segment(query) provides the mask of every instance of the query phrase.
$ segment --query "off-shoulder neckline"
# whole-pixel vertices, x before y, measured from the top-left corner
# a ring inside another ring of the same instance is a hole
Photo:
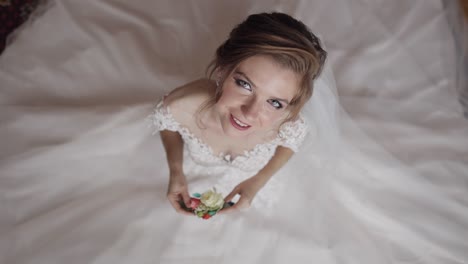
[[[233,163],[237,160],[245,159],[251,156],[258,151],[264,146],[268,148],[278,146],[282,139],[279,132],[274,139],[263,143],[257,143],[253,148],[243,151],[243,153],[235,154],[226,154],[223,152],[215,153],[212,147],[208,144],[202,139],[197,136],[187,127],[183,125],[174,118],[172,114],[169,106],[163,106],[168,116],[175,125],[179,128],[179,132],[182,132],[185,136],[197,141],[197,143],[208,151],[211,156],[228,163]]]

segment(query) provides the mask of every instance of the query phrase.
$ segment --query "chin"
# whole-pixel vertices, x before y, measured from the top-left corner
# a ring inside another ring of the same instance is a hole
[[[224,130],[226,135],[230,137],[234,137],[239,138],[245,137],[249,135],[254,132],[252,128],[247,129],[249,130],[240,131],[235,128],[231,127],[228,127],[230,128]]]

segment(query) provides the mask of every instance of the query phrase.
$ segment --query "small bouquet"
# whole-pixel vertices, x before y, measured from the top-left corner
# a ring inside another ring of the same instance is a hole
[[[232,206],[234,203],[231,202],[225,203],[222,194],[217,192],[215,188],[211,189],[213,190],[209,190],[201,194],[195,192],[190,200],[190,208],[184,208],[187,210],[192,212],[200,218],[204,219],[208,219],[212,217],[222,209]]]

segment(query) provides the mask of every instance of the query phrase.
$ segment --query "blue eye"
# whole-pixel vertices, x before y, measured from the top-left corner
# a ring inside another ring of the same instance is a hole
[[[247,82],[240,79],[235,79],[236,84],[241,87],[249,91],[252,91],[251,85]]]
[[[279,109],[283,108],[283,105],[277,100],[272,99],[268,100],[268,101],[274,108]]]

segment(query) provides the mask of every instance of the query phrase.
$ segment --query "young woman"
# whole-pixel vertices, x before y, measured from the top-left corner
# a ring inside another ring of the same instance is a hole
[[[231,201],[235,195],[240,195],[238,203],[223,212],[249,207],[257,193],[264,186],[277,170],[281,168],[299,148],[306,134],[307,126],[300,116],[300,110],[313,93],[313,82],[321,72],[326,56],[318,38],[302,23],[283,13],[263,13],[249,16],[246,21],[234,28],[229,37],[218,49],[210,70],[210,76],[215,80],[203,79],[192,82],[171,92],[157,108],[153,117],[157,129],[162,130],[161,135],[165,146],[170,172],[168,198],[173,207],[180,213],[189,213],[180,206],[181,200],[189,207],[189,189],[193,180],[192,171],[183,171],[183,144],[187,145],[188,158],[193,160],[196,165],[191,170],[199,170],[204,168],[205,175],[194,182],[206,181],[205,188],[211,183],[219,190],[226,191],[230,188],[234,189],[225,198],[226,202]],[[216,177],[212,172],[216,166]]]

